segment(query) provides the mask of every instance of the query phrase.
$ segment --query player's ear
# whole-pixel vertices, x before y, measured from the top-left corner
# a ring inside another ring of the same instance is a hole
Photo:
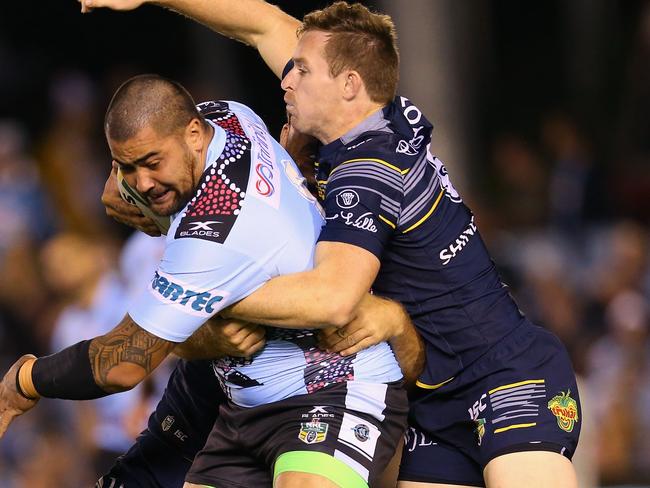
[[[185,138],[187,143],[190,148],[197,151],[202,149],[205,135],[205,129],[203,124],[201,120],[197,118],[193,118],[188,124],[185,129]]]
[[[342,74],[343,91],[343,95],[344,99],[349,101],[353,99],[357,96],[364,86],[363,80],[358,72],[354,70],[345,70]]]

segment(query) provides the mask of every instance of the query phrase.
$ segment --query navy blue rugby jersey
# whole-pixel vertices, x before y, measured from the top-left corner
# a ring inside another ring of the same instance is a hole
[[[318,155],[316,168],[319,196],[323,201],[327,221],[318,240],[342,242],[358,246],[375,254],[382,261],[379,273],[373,285],[373,293],[399,301],[405,306],[426,344],[427,363],[417,383],[421,388],[435,388],[458,373],[525,320],[499,276],[477,229],[474,217],[452,185],[442,162],[430,153],[432,126],[419,109],[404,97],[397,97],[392,103],[369,117],[342,137],[322,147]]]

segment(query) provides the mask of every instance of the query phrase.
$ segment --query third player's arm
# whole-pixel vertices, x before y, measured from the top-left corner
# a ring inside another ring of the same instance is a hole
[[[157,0],[153,1],[133,0],[82,0],[82,11],[100,7],[106,7],[117,10],[130,10],[144,3],[153,3],[173,10],[189,17],[205,25],[219,33],[247,44],[257,49],[266,63],[279,78],[285,66],[291,58],[297,42],[297,28],[301,25],[299,21],[276,7],[261,0]]]

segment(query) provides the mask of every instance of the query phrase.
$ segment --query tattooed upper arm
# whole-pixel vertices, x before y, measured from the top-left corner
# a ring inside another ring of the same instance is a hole
[[[89,354],[93,372],[96,383],[107,391],[118,391],[131,388],[154,370],[173,349],[176,343],[162,339],[146,331],[136,324],[127,313],[121,322],[112,330],[106,334],[93,339],[90,345]]]

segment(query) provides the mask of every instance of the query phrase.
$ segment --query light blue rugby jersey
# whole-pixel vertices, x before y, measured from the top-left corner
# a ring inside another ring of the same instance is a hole
[[[183,342],[208,319],[226,307],[250,294],[274,276],[307,270],[313,266],[313,250],[324,221],[320,207],[304,186],[302,176],[286,151],[272,138],[263,122],[250,108],[235,102],[206,102],[197,107],[216,130],[207,152],[205,169],[200,186],[192,200],[174,218],[167,236],[165,253],[152,281],[128,313],[139,326],[161,338],[176,342]],[[388,344],[383,343],[346,358],[318,350],[312,330],[279,329],[269,327],[266,347],[250,359],[226,358],[214,361],[214,369],[229,397],[239,406],[250,407],[316,391],[328,385],[344,381],[353,381],[360,386],[364,383],[386,383],[401,379],[401,371]]]

